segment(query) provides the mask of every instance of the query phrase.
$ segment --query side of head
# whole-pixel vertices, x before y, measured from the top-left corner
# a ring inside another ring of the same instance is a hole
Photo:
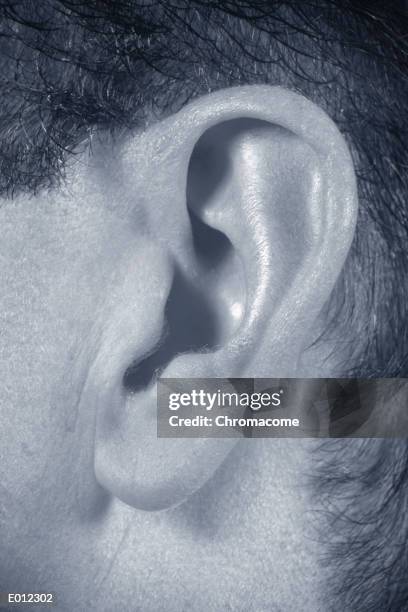
[[[133,520],[147,540],[156,528],[170,542],[177,531],[165,512],[163,520],[137,511],[177,507],[210,479],[232,450],[231,440],[157,440],[153,383],[159,373],[175,377],[404,375],[406,368],[406,277],[405,142],[407,126],[402,110],[407,86],[401,74],[407,46],[399,36],[404,17],[360,3],[328,2],[303,10],[291,2],[218,3],[180,2],[178,8],[135,2],[88,2],[86,8],[65,0],[35,7],[29,2],[3,8],[1,80],[4,101],[0,111],[0,185],[3,197],[0,207],[1,346],[0,363],[2,412],[0,486],[8,493],[0,520],[0,540],[10,562],[1,569],[9,581],[22,574],[46,584],[54,574],[62,584],[75,583],[80,565],[85,577],[93,554],[103,577],[116,544],[126,538],[125,518]],[[269,490],[268,469],[285,455],[280,445],[275,457],[270,447],[267,463],[258,461],[260,490]],[[65,564],[50,566],[63,541]]]

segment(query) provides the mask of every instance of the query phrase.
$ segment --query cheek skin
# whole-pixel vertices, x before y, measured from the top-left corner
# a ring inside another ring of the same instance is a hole
[[[77,503],[77,491],[71,486],[73,465],[78,459],[84,436],[91,437],[90,431],[76,431],[74,415],[86,374],[96,349],[112,281],[118,262],[130,248],[137,249],[137,231],[133,225],[130,232],[128,221],[103,205],[103,198],[85,193],[70,197],[60,194],[3,202],[0,208],[0,323],[1,335],[0,358],[0,412],[1,416],[0,443],[2,458],[0,465],[0,484],[7,493],[4,512],[13,516],[16,529],[22,535],[31,528],[26,519],[26,513],[48,516],[54,506],[56,514],[69,513]],[[9,530],[3,530],[0,520],[0,534],[7,539]]]

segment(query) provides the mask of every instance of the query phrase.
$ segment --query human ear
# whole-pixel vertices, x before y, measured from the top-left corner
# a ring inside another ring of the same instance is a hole
[[[347,146],[336,126],[320,108],[303,97],[280,87],[248,86],[219,91],[192,102],[175,114],[127,141],[120,154],[121,173],[129,191],[142,198],[145,209],[144,259],[141,270],[131,264],[120,282],[87,386],[96,410],[94,462],[96,477],[101,485],[124,502],[142,509],[158,509],[180,503],[210,477],[237,441],[229,439],[157,439],[155,376],[191,378],[222,377],[296,377],[297,365],[314,322],[338,278],[353,237],[357,208],[355,175]]]

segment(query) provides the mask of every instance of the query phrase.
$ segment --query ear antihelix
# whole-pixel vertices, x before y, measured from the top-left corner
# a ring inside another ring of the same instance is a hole
[[[221,275],[224,294],[230,293],[230,315],[234,323],[228,342],[223,342],[214,358],[230,360],[231,370],[240,369],[249,360],[253,347],[261,342],[265,328],[282,301],[288,289],[288,279],[293,279],[299,271],[311,246],[311,213],[309,199],[312,177],[316,171],[316,159],[309,147],[288,130],[264,121],[244,117],[214,125],[198,140],[190,161],[187,186],[187,202],[196,235],[198,228],[205,238],[200,240],[195,238],[202,259],[206,257],[217,263]],[[223,249],[214,248],[214,240],[204,240],[209,236],[223,236]],[[240,353],[239,362],[231,355]]]

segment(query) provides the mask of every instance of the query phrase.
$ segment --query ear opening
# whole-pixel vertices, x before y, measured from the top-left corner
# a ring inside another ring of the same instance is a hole
[[[218,318],[210,296],[192,284],[179,269],[175,269],[172,286],[166,303],[163,330],[160,340],[142,360],[130,365],[125,372],[123,379],[123,385],[125,392],[135,393],[151,386],[171,362],[179,355],[213,350],[219,343],[219,329]]]

